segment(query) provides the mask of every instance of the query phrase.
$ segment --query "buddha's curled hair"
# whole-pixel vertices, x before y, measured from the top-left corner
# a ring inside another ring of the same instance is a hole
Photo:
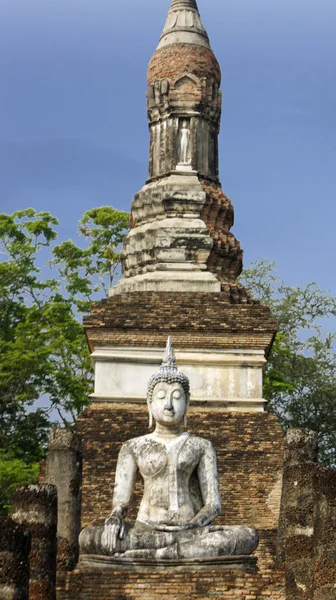
[[[173,372],[169,370],[160,369],[160,371],[153,374],[149,382],[148,387],[148,391],[147,398],[149,402],[151,402],[153,393],[155,387],[158,383],[163,382],[170,384],[173,383],[177,383],[181,384],[188,399],[190,391],[190,387],[189,380],[185,374],[177,370]]]
[[[188,377],[182,372],[177,369],[175,354],[172,345],[171,339],[169,336],[167,343],[163,361],[159,371],[153,374],[149,381],[148,388],[147,399],[150,403],[152,400],[153,392],[156,385],[161,382],[164,382],[169,384],[174,383],[178,383],[182,386],[188,400],[189,399],[190,389],[190,383]]]

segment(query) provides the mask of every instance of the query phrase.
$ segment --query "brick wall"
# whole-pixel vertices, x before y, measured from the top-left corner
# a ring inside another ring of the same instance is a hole
[[[230,525],[243,523],[263,529],[277,528],[279,519],[283,446],[283,436],[276,418],[268,413],[230,413],[217,409],[203,409],[191,407],[189,413],[189,430],[212,441],[217,451],[222,495],[222,515],[217,522]],[[85,411],[77,421],[77,430],[82,440],[83,465],[82,516],[82,527],[92,524],[100,516],[102,520],[110,513],[116,461],[122,443],[131,438],[148,433],[147,407],[133,404],[94,405]],[[135,518],[141,494],[141,483],[139,480],[129,518]]]
[[[284,600],[285,577],[283,571],[275,568],[276,546],[281,494],[283,461],[283,436],[276,418],[268,413],[230,413],[217,409],[204,409],[190,407],[188,430],[212,440],[217,450],[222,498],[222,515],[215,521],[219,524],[246,524],[259,528],[260,543],[257,553],[260,572],[256,574],[215,570],[171,569],[154,572],[147,568],[139,568],[137,572],[96,568],[92,570],[86,568],[68,574],[67,579],[59,578],[58,600],[137,600],[157,600],[167,597],[167,589],[171,599],[187,600],[211,598],[225,600],[237,599],[260,600],[267,598],[274,600]],[[123,441],[148,433],[148,420],[147,407],[136,404],[112,404],[108,405],[94,405],[84,411],[77,421],[77,430],[82,442],[83,462],[82,527],[101,523],[110,512],[117,456]],[[142,482],[138,480],[132,506],[128,516],[129,520],[135,519],[142,492]]]
[[[314,509],[314,600],[334,600],[336,596],[336,469],[326,468],[319,466],[315,474],[314,485],[315,498]]]
[[[336,469],[325,467],[317,463],[317,437],[314,432],[296,429],[288,431],[285,447],[284,480],[281,523],[284,545],[282,556],[285,561],[286,573],[286,600],[335,600],[336,594]]]
[[[95,568],[71,573],[68,577],[68,590],[59,594],[59,600],[167,600],[231,600],[285,600],[283,576],[280,572],[271,572],[263,574],[250,574],[220,571],[212,569],[197,570],[189,569],[151,571],[150,569],[134,571],[120,571]]]
[[[277,329],[277,322],[271,315],[269,307],[253,302],[240,284],[226,283],[221,293],[154,293],[142,292],[135,294],[115,296],[93,304],[90,315],[84,318],[84,326],[91,352],[97,346],[111,345],[118,346],[165,347],[167,335],[173,335],[175,349],[201,348],[206,349],[229,349],[236,348],[263,349],[268,354]]]
[[[219,186],[209,184],[205,181],[201,181],[204,189],[207,195],[205,204],[201,213],[201,218],[207,226],[214,241],[210,256],[207,264],[209,271],[214,273],[223,282],[234,282],[241,273],[243,264],[243,251],[241,250],[240,243],[230,231],[234,221],[234,209],[230,199],[224,193]],[[251,299],[245,292],[248,301],[252,303]]]

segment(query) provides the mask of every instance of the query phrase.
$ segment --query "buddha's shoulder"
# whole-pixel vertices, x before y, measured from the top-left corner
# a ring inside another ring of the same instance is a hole
[[[129,451],[133,452],[151,443],[152,441],[150,434],[146,434],[148,435],[141,436],[134,438],[132,438],[122,444],[121,450],[125,451]]]
[[[211,441],[207,439],[191,434],[189,437],[189,443],[194,445],[202,449],[206,450],[210,450],[214,449],[214,447]]]

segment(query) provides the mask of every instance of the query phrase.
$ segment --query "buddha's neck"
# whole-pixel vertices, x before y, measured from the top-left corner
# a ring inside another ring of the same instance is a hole
[[[181,432],[181,427],[178,426],[173,428],[168,428],[158,423],[156,423],[154,434],[159,437],[166,438],[173,438],[178,436],[181,435],[182,431]]]

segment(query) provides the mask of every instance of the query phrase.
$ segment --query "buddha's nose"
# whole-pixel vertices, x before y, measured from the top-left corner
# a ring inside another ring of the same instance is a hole
[[[165,410],[169,410],[172,411],[173,409],[173,404],[172,400],[173,398],[172,394],[169,394],[164,408]]]

